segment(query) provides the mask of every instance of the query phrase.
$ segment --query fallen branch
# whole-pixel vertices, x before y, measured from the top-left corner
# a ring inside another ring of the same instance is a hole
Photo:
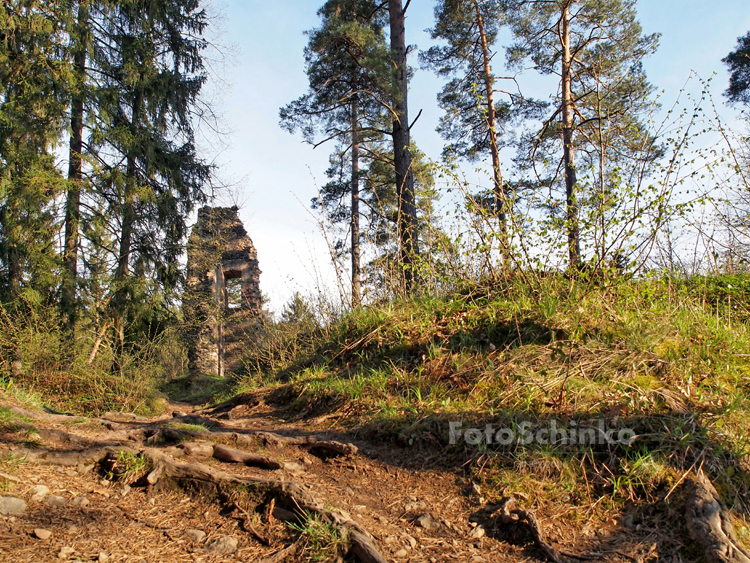
[[[87,361],[87,365],[91,365],[94,361],[98,353],[100,347],[106,334],[110,327],[114,325],[114,320],[109,320],[105,322],[98,333]]]

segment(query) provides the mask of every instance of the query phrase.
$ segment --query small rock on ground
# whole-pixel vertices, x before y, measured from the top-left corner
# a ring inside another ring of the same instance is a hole
[[[36,537],[41,540],[45,540],[49,539],[52,535],[52,532],[48,530],[44,529],[37,528],[33,532],[35,536]]]
[[[473,530],[469,536],[470,539],[479,539],[485,536],[486,532],[484,528],[485,527],[479,526],[473,529]]]
[[[15,483],[20,483],[20,479],[17,477],[1,472],[0,473],[0,479],[2,479]]]
[[[45,504],[55,507],[61,507],[67,505],[67,498],[57,495],[51,495],[44,500]]]
[[[228,536],[219,539],[206,546],[205,551],[213,554],[230,554],[235,552],[238,547],[238,541],[234,537]]]
[[[394,555],[394,557],[401,559],[408,557],[408,553],[405,549],[401,549],[397,551],[396,551]]]
[[[41,502],[46,497],[49,492],[49,488],[43,485],[37,485],[30,490],[31,500],[35,502]]]
[[[415,523],[419,526],[428,531],[435,530],[441,525],[433,519],[432,515],[428,513],[424,513],[416,519]]]
[[[58,559],[65,560],[69,559],[75,552],[75,549],[71,547],[67,546],[62,548],[58,554]]]
[[[74,506],[82,508],[86,508],[90,503],[89,499],[82,495],[73,499],[72,504]]]
[[[13,497],[0,497],[0,514],[7,515],[22,515],[26,510],[27,506],[24,500]]]
[[[185,532],[185,536],[191,541],[195,543],[201,543],[205,539],[206,535],[205,531],[194,529],[190,529]]]

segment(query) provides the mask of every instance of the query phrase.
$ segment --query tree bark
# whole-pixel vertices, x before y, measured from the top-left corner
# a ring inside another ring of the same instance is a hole
[[[572,59],[570,41],[570,7],[576,0],[570,0],[564,4],[561,22],[562,59],[562,73],[561,71],[563,153],[566,194],[567,227],[568,238],[569,266],[571,270],[576,269],[580,263],[579,210],[577,198],[575,151],[573,136],[574,129],[573,122],[572,77]]]
[[[479,0],[473,0],[476,14],[476,20],[479,32],[483,58],[484,74],[484,81],[487,103],[486,112],[490,143],[490,147],[493,170],[493,187],[495,195],[495,208],[500,224],[500,232],[501,256],[503,268],[507,268],[509,259],[509,246],[507,238],[507,200],[504,188],[500,164],[496,125],[496,115],[494,99],[494,77],[492,73],[490,50],[485,30],[483,17],[481,12]]]
[[[115,273],[116,291],[114,302],[115,310],[115,316],[118,320],[116,328],[119,335],[121,346],[124,344],[125,312],[128,294],[127,282],[130,274],[130,257],[132,248],[132,234],[135,217],[134,209],[136,193],[136,156],[133,145],[128,149],[126,169],[125,189],[123,202],[121,232],[117,269]],[[142,92],[136,92],[133,102],[131,125],[132,134],[135,139],[138,135],[137,131],[140,120],[142,101]]]
[[[359,201],[359,134],[358,103],[355,96],[351,103],[352,150],[351,195],[351,248],[352,270],[352,307],[355,308],[361,304],[361,281],[360,258],[360,224]]]
[[[76,318],[76,297],[80,210],[80,202],[82,175],[84,92],[86,73],[86,29],[88,25],[88,5],[82,1],[79,5],[77,28],[75,38],[74,71],[76,79],[75,89],[71,102],[71,134],[69,146],[69,162],[65,225],[64,258],[66,273],[63,281],[61,299],[61,308],[65,325],[70,332],[74,330]]]
[[[395,67],[395,84],[398,98],[394,101],[396,117],[393,122],[393,140],[395,171],[399,209],[398,210],[398,222],[400,238],[400,261],[403,268],[406,293],[412,293],[417,283],[417,275],[415,269],[415,263],[419,253],[417,233],[417,216],[411,153],[410,152],[410,135],[408,117],[408,70],[406,58],[405,25],[405,14],[401,0],[388,0],[391,49]]]

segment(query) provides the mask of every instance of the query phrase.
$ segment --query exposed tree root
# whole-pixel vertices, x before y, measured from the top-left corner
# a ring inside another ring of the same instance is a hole
[[[176,462],[157,450],[148,448],[142,452],[153,464],[151,472],[146,476],[146,481],[152,485],[165,478],[181,481],[200,481],[215,484],[241,484],[250,490],[271,493],[276,502],[288,508],[294,519],[298,519],[300,513],[318,514],[348,533],[354,554],[364,563],[387,563],[368,532],[354,521],[326,508],[323,501],[313,496],[308,486],[294,481],[281,481],[252,477],[243,477],[214,469],[202,464],[188,464]],[[280,513],[274,511],[275,516]]]
[[[327,508],[328,504],[314,496],[309,486],[299,482],[270,479],[258,476],[246,477],[230,473],[199,463],[184,463],[176,461],[164,452],[177,456],[213,457],[223,462],[240,463],[269,470],[288,469],[294,471],[299,469],[298,464],[281,462],[272,458],[209,442],[184,442],[199,436],[205,438],[227,438],[236,444],[254,446],[261,442],[275,446],[304,448],[325,456],[351,456],[359,451],[356,446],[326,439],[318,436],[286,436],[264,431],[224,431],[220,423],[200,417],[178,417],[185,421],[200,418],[200,423],[205,424],[210,421],[212,430],[204,433],[165,427],[167,419],[151,420],[134,418],[126,423],[95,418],[111,431],[97,436],[96,441],[59,430],[37,429],[31,424],[19,421],[18,427],[36,432],[45,440],[56,446],[72,447],[77,449],[64,451],[42,448],[17,448],[16,452],[24,455],[27,461],[52,465],[73,466],[99,464],[115,473],[122,452],[144,457],[150,462],[148,473],[143,478],[143,483],[152,486],[164,480],[221,485],[243,485],[245,490],[258,492],[261,497],[270,498],[267,508],[270,515],[279,520],[298,521],[306,515],[318,515],[335,526],[348,538],[352,553],[363,563],[387,563],[370,533],[349,517]],[[77,417],[27,411],[13,407],[14,414],[43,422],[68,424]],[[299,541],[261,560],[267,563],[276,563],[294,555],[303,546]],[[244,528],[262,544],[269,545],[270,541],[253,528],[249,515],[241,509],[245,517]],[[182,442],[165,449],[156,449],[154,445]]]
[[[244,463],[245,465],[259,467],[266,469],[274,470],[281,469],[283,466],[281,462],[272,459],[265,456],[258,455],[235,449],[220,444],[216,444],[213,449],[213,457],[220,461],[231,463]]]
[[[520,509],[510,510],[516,499],[511,498],[506,498],[495,512],[495,514],[502,525],[521,525],[526,527],[531,534],[537,547],[543,552],[548,559],[554,563],[567,563],[567,560],[545,540],[540,526],[534,514]]]
[[[353,456],[358,452],[358,448],[352,444],[328,440],[323,439],[317,436],[308,436],[290,437],[268,432],[253,432],[252,435],[262,438],[268,444],[280,446],[293,446],[323,451],[332,455]]]
[[[301,545],[301,540],[298,540],[292,544],[261,560],[257,563],[280,563],[293,555],[300,549]]]
[[[702,471],[691,479],[687,486],[689,493],[687,508],[687,524],[691,537],[702,547],[708,563],[750,563],[750,553],[742,547],[735,535],[730,512],[724,504],[716,490]]]
[[[118,453],[123,451],[137,455],[139,451],[136,443],[103,443],[97,442],[85,450],[73,451],[57,451],[45,449],[22,449],[17,451],[28,462],[65,466],[89,465],[99,463],[109,455]]]

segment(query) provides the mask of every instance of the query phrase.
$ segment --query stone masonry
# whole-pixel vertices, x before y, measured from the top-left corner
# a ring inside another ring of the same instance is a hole
[[[254,326],[261,317],[262,300],[259,285],[260,270],[258,266],[257,253],[238,215],[238,207],[206,207],[199,209],[197,221],[192,230],[188,243],[187,288],[183,304],[189,348],[189,361],[191,373],[222,376],[237,368],[239,343],[246,330]],[[231,309],[227,286],[228,282],[233,279],[240,279],[241,304]]]

